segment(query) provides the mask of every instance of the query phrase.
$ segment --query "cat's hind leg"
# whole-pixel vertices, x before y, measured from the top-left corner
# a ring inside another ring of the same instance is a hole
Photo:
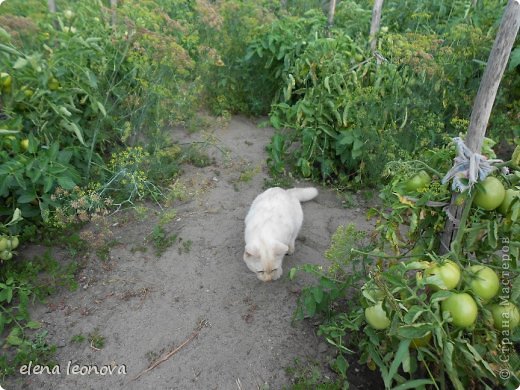
[[[289,243],[288,247],[289,247],[287,254],[289,255],[293,255],[293,254],[295,250],[295,239],[294,239]]]

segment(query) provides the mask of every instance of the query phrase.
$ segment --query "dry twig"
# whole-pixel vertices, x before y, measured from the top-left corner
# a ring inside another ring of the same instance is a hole
[[[144,374],[152,370],[156,367],[162,363],[167,360],[179,351],[189,343],[195,338],[196,338],[202,329],[204,327],[208,326],[207,320],[201,320],[195,329],[189,337],[182,343],[171,351],[163,355],[157,359],[152,363],[151,363],[149,367],[141,372],[135,377],[130,381],[134,381],[141,377]]]

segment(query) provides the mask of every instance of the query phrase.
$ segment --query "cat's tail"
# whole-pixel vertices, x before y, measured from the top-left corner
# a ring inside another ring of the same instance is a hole
[[[316,188],[310,187],[308,188],[295,188],[287,190],[291,196],[293,196],[299,200],[301,202],[309,201],[310,200],[314,198],[318,195],[318,191]]]

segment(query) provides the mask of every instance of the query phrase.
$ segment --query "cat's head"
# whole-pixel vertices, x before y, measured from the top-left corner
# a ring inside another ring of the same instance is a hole
[[[244,260],[249,269],[254,272],[259,279],[265,282],[279,279],[283,274],[282,265],[283,258],[288,250],[288,246],[280,242],[275,242],[269,245],[252,244],[246,245],[243,257]]]

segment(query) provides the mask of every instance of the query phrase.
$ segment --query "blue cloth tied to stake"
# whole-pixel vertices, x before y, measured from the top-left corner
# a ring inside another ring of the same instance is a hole
[[[453,138],[457,148],[457,155],[454,159],[454,165],[442,180],[443,185],[453,178],[452,186],[452,190],[462,192],[467,190],[471,190],[474,184],[485,179],[490,173],[497,169],[493,164],[501,163],[504,160],[496,159],[489,159],[482,155],[471,151],[460,137]],[[505,173],[507,173],[507,168],[505,168]]]

